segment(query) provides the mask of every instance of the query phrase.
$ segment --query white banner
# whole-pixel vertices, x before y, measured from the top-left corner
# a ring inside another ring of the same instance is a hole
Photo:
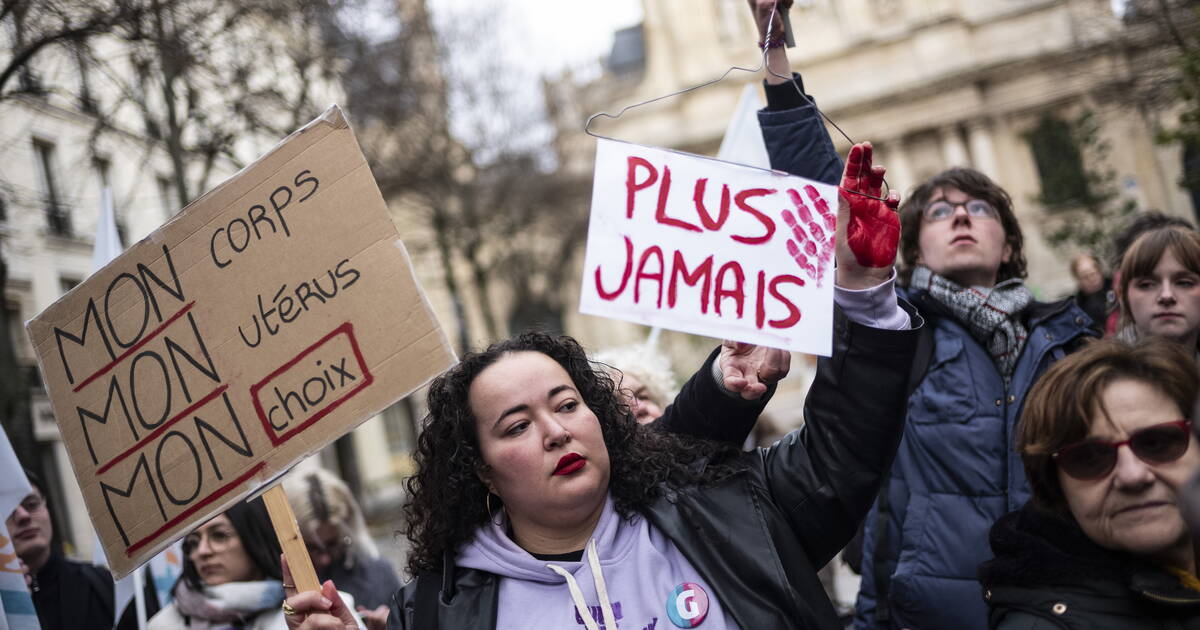
[[[615,141],[599,139],[580,306],[581,312],[692,333],[829,356],[832,342],[833,263],[837,194],[833,185],[703,157]]]

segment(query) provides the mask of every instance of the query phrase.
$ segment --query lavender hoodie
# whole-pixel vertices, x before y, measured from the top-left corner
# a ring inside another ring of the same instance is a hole
[[[701,626],[710,630],[738,630],[738,626],[715,599],[715,593],[673,543],[639,514],[626,521],[615,510],[610,495],[581,562],[539,561],[512,541],[506,533],[507,523],[485,525],[478,530],[474,538],[459,550],[457,565],[500,575],[497,628],[509,629],[600,630],[666,630]]]

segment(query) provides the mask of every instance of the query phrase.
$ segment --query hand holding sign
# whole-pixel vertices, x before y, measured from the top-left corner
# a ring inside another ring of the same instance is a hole
[[[785,350],[732,341],[725,339],[718,357],[718,365],[722,373],[724,387],[728,390],[740,394],[744,400],[756,400],[766,393],[769,385],[779,381],[788,374],[790,367],[790,353]]]
[[[846,163],[839,198],[839,209],[837,227],[837,264],[836,285],[849,289],[860,289],[878,285],[890,279],[896,257],[900,231],[898,215],[895,210],[899,203],[899,196],[891,192],[885,201],[879,201],[885,170],[883,166],[872,166],[872,145],[868,142],[852,146]]]
[[[417,282],[406,252],[349,124],[336,106],[274,148],[256,162],[200,198],[149,237],[136,244],[27,324],[64,442],[112,571],[120,578],[192,528],[222,512],[302,458],[333,441],[420,386],[455,361]],[[263,496],[270,505],[275,488]]]
[[[320,590],[299,592],[294,585],[294,580],[286,557],[281,555],[281,564],[285,598],[284,607],[284,618],[289,630],[358,630],[359,625],[353,614],[342,600],[333,582],[328,580],[321,585]]]

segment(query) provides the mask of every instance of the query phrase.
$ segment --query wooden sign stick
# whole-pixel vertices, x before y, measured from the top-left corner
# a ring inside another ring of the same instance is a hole
[[[320,583],[316,574],[293,512],[281,484],[276,484],[262,495],[276,534],[288,563],[289,568],[298,592],[320,591]]]

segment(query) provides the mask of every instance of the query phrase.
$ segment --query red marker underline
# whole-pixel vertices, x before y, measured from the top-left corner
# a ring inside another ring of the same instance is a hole
[[[113,360],[73,388],[73,392],[78,392],[83,388],[109,371],[119,363],[141,348],[183,315],[194,306],[195,301],[190,302],[135,344]]]
[[[150,433],[145,436],[130,448],[116,456],[104,465],[97,469],[96,474],[102,474],[121,461],[155,439],[171,426],[220,395],[228,388],[228,384],[220,386],[204,397],[160,425]]]
[[[131,556],[139,549],[152,542],[165,532],[225,494],[230,490],[251,478],[265,467],[267,462],[261,461],[238,477],[180,513],[150,534],[126,548],[126,556]]]

